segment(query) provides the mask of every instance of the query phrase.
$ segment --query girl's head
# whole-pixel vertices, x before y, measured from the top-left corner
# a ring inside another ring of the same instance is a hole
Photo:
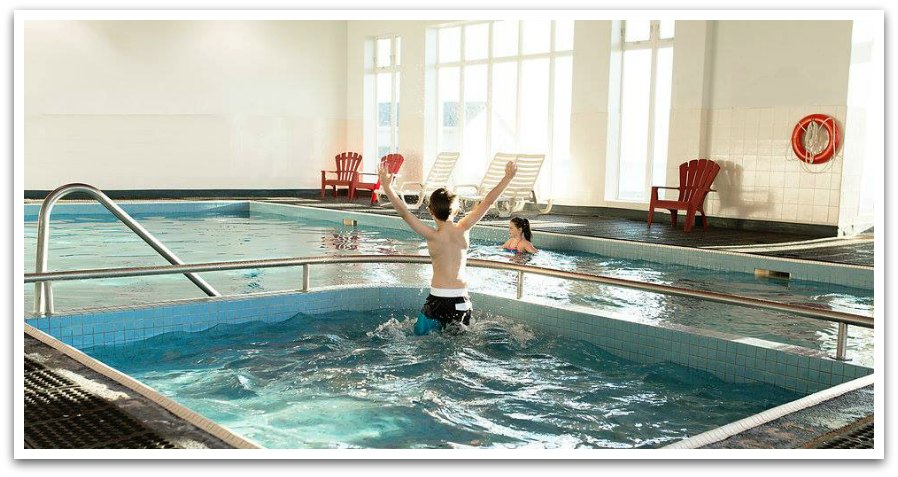
[[[515,217],[510,220],[509,227],[509,231],[511,238],[519,238],[523,237],[526,241],[531,241],[532,234],[530,228],[529,219],[519,217]]]

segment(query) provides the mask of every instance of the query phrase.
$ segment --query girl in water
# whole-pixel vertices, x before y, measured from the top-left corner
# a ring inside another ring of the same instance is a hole
[[[537,250],[530,241],[532,236],[528,219],[519,217],[515,217],[510,220],[509,227],[509,240],[502,245],[502,248],[520,253],[521,252],[536,253]]]

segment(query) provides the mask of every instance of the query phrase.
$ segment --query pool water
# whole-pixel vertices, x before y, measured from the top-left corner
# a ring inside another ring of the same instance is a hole
[[[125,345],[92,348],[86,352],[205,416],[268,448],[519,448],[656,448],[799,398],[798,394],[767,384],[727,384],[713,375],[672,364],[640,364],[617,358],[586,342],[543,335],[507,318],[478,312],[470,330],[460,335],[433,334],[421,337],[412,334],[414,310],[376,310],[368,312],[341,312],[310,316],[299,314],[284,322],[222,325],[200,332],[176,332]]]
[[[135,215],[138,220],[186,263],[347,254],[427,254],[425,242],[410,231],[370,228],[360,229],[331,222],[244,212],[235,214],[197,214]],[[621,288],[531,275],[524,280],[527,299],[554,305],[574,304],[619,313],[649,323],[667,323],[692,326],[834,352],[838,325],[797,316]],[[872,315],[873,291],[799,280],[784,281],[761,279],[745,273],[710,271],[683,266],[613,258],[594,254],[543,250],[532,256],[510,254],[499,249],[496,243],[473,242],[469,251],[469,257],[512,262],[740,295],[868,315]],[[50,270],[163,265],[168,263],[111,215],[61,216],[52,220],[49,265]],[[126,305],[205,296],[182,275],[61,282],[54,284],[56,312],[100,306]],[[312,266],[311,286],[377,283],[388,285],[428,286],[431,274],[429,265],[377,264],[346,264]],[[296,289],[302,285],[300,268],[276,268],[204,273],[200,275],[224,295]],[[468,268],[470,289],[505,296],[515,295],[515,272]],[[848,354],[855,364],[873,365],[873,330],[849,327]],[[33,271],[37,228],[34,216],[25,222],[25,268]],[[33,286],[25,286],[26,310],[33,305]]]

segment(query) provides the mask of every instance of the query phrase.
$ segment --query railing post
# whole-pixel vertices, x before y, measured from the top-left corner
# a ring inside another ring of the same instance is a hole
[[[517,281],[516,298],[521,299],[523,295],[524,272],[518,269],[517,276]]]
[[[301,267],[303,267],[303,272],[302,291],[308,292],[310,287],[310,264],[305,264]]]
[[[847,341],[847,333],[848,325],[841,321],[838,325],[837,346],[836,354],[835,359],[842,361],[847,361],[846,355]]]

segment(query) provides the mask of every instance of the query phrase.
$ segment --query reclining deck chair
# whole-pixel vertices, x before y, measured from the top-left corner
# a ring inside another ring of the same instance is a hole
[[[537,203],[534,187],[546,155],[496,153],[479,185],[468,184],[455,186],[461,200],[473,202],[472,206],[480,202],[501,180],[504,176],[506,162],[511,161],[516,161],[518,168],[517,174],[496,202],[495,206],[499,211],[500,216],[510,215],[523,209],[527,202]],[[550,199],[545,209],[541,209],[539,213],[548,213],[552,206],[552,200]],[[471,191],[467,193],[460,192],[463,187]]]
[[[321,198],[325,198],[325,191],[327,186],[333,187],[333,196],[337,197],[337,186],[344,186],[348,188],[348,197],[351,201],[355,196],[355,188],[358,181],[358,169],[362,161],[362,155],[354,152],[344,152],[335,156],[337,171],[321,170]],[[326,177],[326,173],[336,174],[336,178],[330,179]]]
[[[448,187],[448,184],[460,154],[457,152],[440,152],[432,166],[427,177],[424,182],[404,182],[396,191],[397,195],[404,200],[406,195],[417,195],[417,200],[415,204],[409,204],[407,207],[411,210],[418,210],[424,202],[434,190],[443,187]],[[381,201],[382,205],[388,203],[388,201]]]
[[[677,227],[677,210],[686,210],[686,222],[684,226],[684,232],[690,232],[694,226],[696,211],[701,212],[703,228],[707,230],[707,218],[703,208],[705,198],[709,192],[716,192],[710,188],[720,169],[719,165],[713,161],[705,159],[696,159],[679,165],[680,185],[677,187],[671,187],[653,186],[651,192],[651,198],[648,217],[648,226],[651,227],[655,208],[664,208],[670,210],[672,226]],[[663,200],[658,198],[658,189],[675,189],[680,191],[677,200]]]
[[[378,174],[376,173],[359,173],[360,178],[355,187],[355,191],[362,190],[367,190],[371,191],[371,206],[375,205],[378,201],[378,191],[381,186],[380,180]],[[385,164],[395,180],[398,176],[398,172],[404,161],[404,157],[400,154],[393,154],[384,155],[380,161],[381,166]],[[364,182],[364,176],[374,176],[374,182]]]

